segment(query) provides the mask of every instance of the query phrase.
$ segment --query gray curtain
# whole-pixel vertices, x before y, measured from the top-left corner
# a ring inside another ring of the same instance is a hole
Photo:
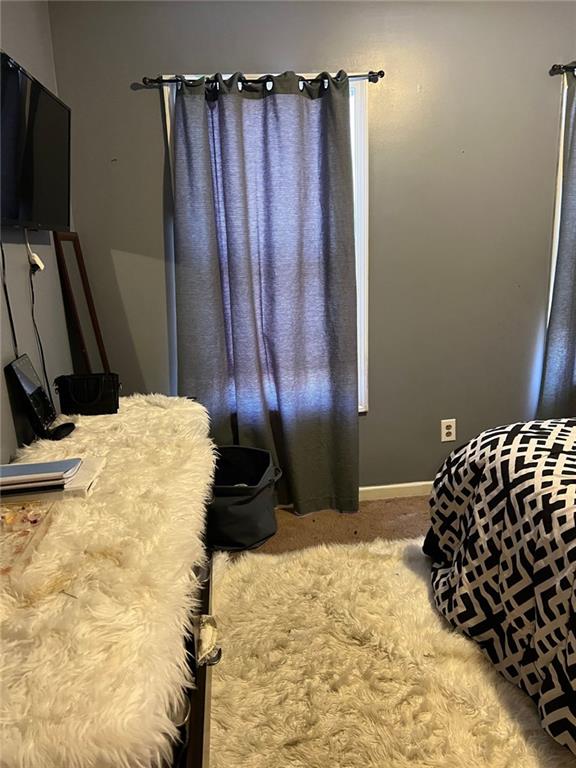
[[[576,116],[576,75],[569,71],[566,76],[566,107],[564,127],[564,150],[562,159],[563,173],[558,249],[551,308],[546,341],[543,375],[538,412],[538,418],[576,417],[576,138],[575,134]]]
[[[178,87],[174,116],[175,270],[179,393],[196,397],[210,409],[214,437],[219,444],[238,443],[270,449],[284,472],[281,501],[293,503],[299,515],[325,508],[352,511],[358,508],[358,403],[354,229],[348,77],[342,71],[334,78],[324,72],[317,82],[305,82],[291,71],[250,84],[240,74]]]

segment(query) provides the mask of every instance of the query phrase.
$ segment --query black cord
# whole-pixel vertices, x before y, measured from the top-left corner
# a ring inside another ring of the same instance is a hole
[[[33,278],[34,271],[32,267],[29,268],[29,277],[31,297],[31,309],[32,321],[41,360],[42,369],[47,389],[47,393],[53,408],[55,408],[46,367],[43,345],[36,321],[35,314],[35,294]]]
[[[3,288],[7,309],[11,332],[13,346],[15,358],[19,358],[19,355],[17,339],[8,289],[6,278],[6,263],[3,243],[0,241],[2,260],[2,280]]]

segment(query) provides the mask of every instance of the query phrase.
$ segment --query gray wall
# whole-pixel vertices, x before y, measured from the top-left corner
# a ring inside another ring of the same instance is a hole
[[[74,131],[74,207],[113,368],[118,369],[127,390],[169,390],[162,218],[163,141],[158,92],[130,91],[130,83],[161,72],[320,70],[384,68],[388,77],[370,92],[370,413],[361,419],[361,480],[363,485],[429,479],[450,446],[439,442],[439,419],[457,417],[460,442],[488,427],[533,415],[546,304],[557,147],[560,80],[547,77],[549,65],[576,56],[576,6],[571,3],[540,2],[486,3],[304,3],[67,2],[50,4],[57,75],[62,97],[72,106]]]
[[[2,2],[0,6],[1,47],[53,92],[57,92],[48,9],[46,2]],[[59,374],[71,372],[71,361],[55,255],[48,233],[30,233],[31,245],[46,265],[46,269],[34,277],[37,306],[37,321],[44,345],[48,374],[51,381]],[[5,246],[7,279],[19,345],[19,352],[28,354],[37,370],[41,371],[39,355],[32,327],[27,257],[21,234],[17,231],[2,230],[2,240]],[[6,463],[16,450],[16,440],[3,371],[1,371],[1,462]],[[2,292],[1,303],[1,367],[14,358],[5,300]]]

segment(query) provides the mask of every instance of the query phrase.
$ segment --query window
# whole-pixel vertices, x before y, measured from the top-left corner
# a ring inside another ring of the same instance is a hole
[[[357,292],[357,334],[358,356],[358,404],[359,412],[367,412],[368,408],[368,230],[368,112],[367,107],[368,81],[364,80],[350,81],[350,110],[354,197],[355,240]],[[168,85],[163,88],[164,105],[168,146],[172,148],[171,134],[172,116],[174,107],[175,91],[173,86]],[[194,78],[200,75],[186,75],[186,78]],[[257,77],[260,75],[248,75],[248,77]]]
[[[350,82],[351,103],[350,107],[354,194],[355,242],[356,258],[357,302],[358,373],[358,392],[359,412],[368,411],[368,235],[368,139],[367,80]]]

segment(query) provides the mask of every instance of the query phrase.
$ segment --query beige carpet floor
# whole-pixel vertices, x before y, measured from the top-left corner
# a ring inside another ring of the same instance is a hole
[[[555,743],[540,727],[536,708],[530,699],[499,675],[475,643],[452,631],[433,606],[429,590],[430,565],[418,541],[378,541],[353,545],[318,546],[278,555],[247,553],[228,565],[221,555],[215,566],[215,607],[223,653],[222,662],[213,668],[211,768],[575,768],[576,757]]]
[[[391,539],[412,538],[425,535],[429,525],[429,516],[428,497],[412,497],[385,500],[361,502],[359,512],[352,514],[343,514],[330,510],[323,511],[300,517],[285,509],[277,509],[278,533],[257,551],[261,553],[276,554],[293,551],[321,544],[340,544],[364,542],[379,539]]]

